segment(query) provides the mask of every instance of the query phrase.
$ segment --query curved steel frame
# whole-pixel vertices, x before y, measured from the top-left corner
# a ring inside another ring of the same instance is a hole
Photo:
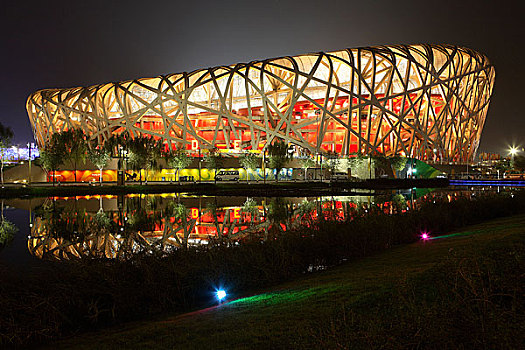
[[[425,160],[468,161],[474,159],[484,123],[496,73],[486,57],[472,50],[448,45],[414,45],[369,47],[256,61],[130,81],[67,89],[48,89],[35,92],[28,98],[27,109],[37,142],[42,146],[53,133],[73,128],[81,128],[92,138],[102,142],[112,134],[127,131],[132,135],[147,134],[164,139],[167,144],[188,149],[219,147],[228,150],[263,150],[273,139],[278,138],[313,153],[335,152],[342,155],[376,152],[388,155],[410,156]]]

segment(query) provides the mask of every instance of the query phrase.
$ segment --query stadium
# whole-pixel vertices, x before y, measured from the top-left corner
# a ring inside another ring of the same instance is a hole
[[[42,148],[52,134],[73,128],[81,128],[90,138],[102,143],[112,135],[127,132],[131,135],[148,135],[162,139],[168,147],[190,150],[219,149],[226,153],[235,154],[244,151],[262,152],[274,139],[282,139],[292,147],[297,155],[334,153],[343,156],[359,153],[411,157],[425,161],[468,162],[474,159],[479,143],[495,78],[494,68],[485,56],[470,49],[449,45],[397,45],[358,48],[261,60],[135,80],[66,89],[44,89],[31,94],[27,101],[27,110],[37,144]]]

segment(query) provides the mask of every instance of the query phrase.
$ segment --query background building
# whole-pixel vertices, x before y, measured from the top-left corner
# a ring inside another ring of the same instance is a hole
[[[494,69],[486,57],[472,50],[449,45],[414,45],[369,47],[270,59],[137,80],[68,89],[48,89],[35,92],[28,98],[27,109],[37,142],[42,147],[51,134],[72,128],[81,128],[92,138],[102,143],[113,134],[127,131],[132,135],[146,134],[163,139],[171,147],[191,150],[217,148],[233,153],[245,150],[261,151],[277,137],[294,146],[297,154],[307,153],[314,154],[334,152],[340,155],[379,153],[387,156],[400,155],[424,160],[465,162],[474,160],[486,115],[495,75]]]

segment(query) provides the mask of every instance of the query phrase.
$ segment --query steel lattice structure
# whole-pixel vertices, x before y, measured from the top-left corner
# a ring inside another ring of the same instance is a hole
[[[495,76],[494,68],[485,56],[469,49],[448,45],[415,45],[411,46],[385,46],[349,49],[339,51],[270,59],[137,80],[68,89],[48,89],[35,92],[28,98],[27,109],[37,142],[42,147],[51,134],[72,128],[81,128],[92,138],[102,143],[112,134],[126,131],[133,135],[145,134],[164,139],[170,146],[190,149],[263,150],[275,137],[315,154],[333,152],[343,155],[355,153],[377,153],[415,157],[425,160],[466,161],[474,159],[486,116]]]

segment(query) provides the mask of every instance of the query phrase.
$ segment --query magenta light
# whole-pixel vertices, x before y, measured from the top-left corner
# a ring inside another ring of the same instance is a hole
[[[424,240],[428,240],[429,238],[428,232],[427,234],[426,232],[421,234],[421,239]]]

